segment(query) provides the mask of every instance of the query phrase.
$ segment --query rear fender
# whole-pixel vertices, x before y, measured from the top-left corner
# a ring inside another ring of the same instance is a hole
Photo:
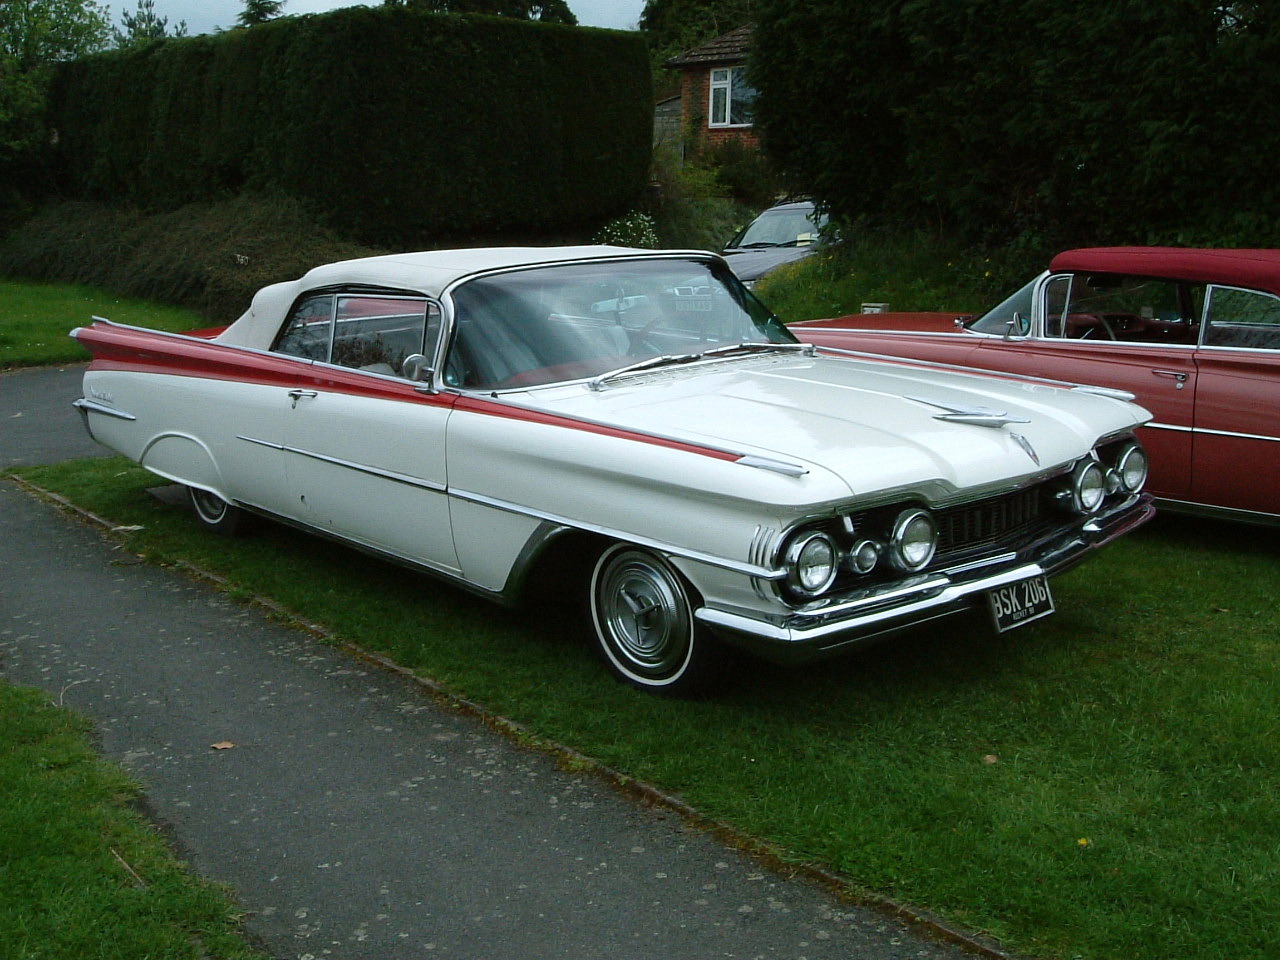
[[[172,433],[158,436],[149,443],[139,459],[140,464],[155,474],[175,482],[208,490],[231,502],[223,489],[222,478],[211,453],[203,442],[187,434]]]

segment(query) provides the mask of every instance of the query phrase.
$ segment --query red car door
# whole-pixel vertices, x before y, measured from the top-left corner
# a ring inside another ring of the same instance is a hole
[[[1098,385],[1129,391],[1154,416],[1150,424],[1138,433],[1152,463],[1148,489],[1158,497],[1185,500],[1191,488],[1192,450],[1197,371],[1194,347],[1184,346],[1036,337],[1018,340],[984,339],[977,354],[968,361],[973,365],[1084,384]]]
[[[1210,290],[1203,344],[1198,351],[1199,382],[1197,387],[1192,501],[1239,510],[1280,513],[1280,300],[1269,294],[1215,286]]]

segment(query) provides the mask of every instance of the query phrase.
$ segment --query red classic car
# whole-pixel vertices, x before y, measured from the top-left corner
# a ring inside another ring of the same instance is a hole
[[[831,350],[883,354],[1117,388],[1132,393],[1155,417],[1140,433],[1151,460],[1150,489],[1166,508],[1273,524],[1280,523],[1280,250],[1249,250],[1119,247],[1070,250],[1053,257],[1048,270],[988,312],[972,318],[940,313],[857,315],[791,325],[798,338]]]

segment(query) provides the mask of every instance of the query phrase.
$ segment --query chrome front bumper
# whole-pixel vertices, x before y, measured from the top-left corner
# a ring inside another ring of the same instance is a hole
[[[1018,554],[1009,553],[993,562],[933,573],[858,596],[835,600],[818,609],[792,612],[774,619],[705,607],[695,612],[697,619],[726,640],[775,662],[799,663],[833,654],[852,644],[865,642],[983,605],[990,590],[1033,577],[1057,575],[1087,558],[1093,551],[1146,522],[1156,514],[1149,495],[1143,494],[1100,514],[1080,521],[1073,529],[1058,533]]]

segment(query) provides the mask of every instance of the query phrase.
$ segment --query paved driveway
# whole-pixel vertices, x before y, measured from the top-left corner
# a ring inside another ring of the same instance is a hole
[[[435,702],[418,685],[272,622],[205,585],[137,561],[91,529],[27,495],[10,482],[0,482],[0,675],[15,683],[38,685],[98,722],[103,750],[143,782],[150,811],[199,873],[232,885],[248,915],[248,929],[275,958],[466,958],[496,960],[759,957],[938,960],[970,955],[920,938],[879,912],[842,905],[816,886],[781,878],[666,813],[640,807],[591,777],[567,774],[541,754],[527,752],[472,718]],[[79,395],[75,368],[0,374],[0,464],[11,466],[100,453],[86,438],[69,401]]]

